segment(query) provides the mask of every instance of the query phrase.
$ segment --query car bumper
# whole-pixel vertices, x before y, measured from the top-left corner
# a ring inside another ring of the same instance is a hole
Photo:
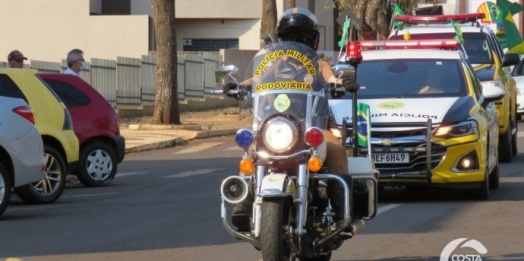
[[[473,142],[446,147],[446,155],[442,156],[436,167],[426,170],[415,172],[401,172],[387,171],[384,173],[381,172],[379,179],[379,184],[396,184],[398,185],[403,184],[418,183],[426,185],[433,185],[438,186],[440,185],[451,184],[451,187],[456,187],[455,185],[463,186],[468,183],[482,182],[485,176],[486,163],[485,152],[482,152],[481,141]],[[475,159],[477,167],[471,170],[463,171],[456,169],[461,163],[461,161],[467,157]],[[434,165],[435,163],[435,158],[431,158]],[[376,168],[380,168],[379,163]]]
[[[116,135],[112,137],[116,145],[117,157],[117,163],[121,163],[123,160],[125,156],[125,139],[123,136],[119,135]]]

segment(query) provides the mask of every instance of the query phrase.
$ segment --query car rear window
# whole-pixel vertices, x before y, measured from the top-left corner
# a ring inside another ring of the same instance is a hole
[[[464,50],[467,54],[468,60],[471,64],[493,64],[494,60],[491,52],[492,48],[489,43],[486,34],[480,32],[476,33],[468,32],[470,33],[465,32],[463,33],[464,43]],[[453,33],[423,33],[419,34],[410,34],[410,39],[413,40],[444,39],[453,39],[456,35]],[[393,35],[388,39],[395,40],[403,40],[403,35]]]
[[[64,103],[68,109],[78,107],[89,105],[91,103],[91,99],[85,94],[72,85],[68,83],[59,80],[49,79],[43,79],[48,85],[60,98]]]
[[[14,98],[18,98],[22,99],[27,103],[29,104],[28,100],[20,89],[8,75],[4,74],[0,74],[0,96],[2,96]]]
[[[365,87],[358,92],[358,98],[415,98],[438,97],[458,97],[467,95],[467,91],[462,63],[458,60],[444,59],[401,59],[389,60],[386,59],[382,60],[372,60],[364,61],[359,65],[357,73],[357,79],[360,86]],[[346,94],[345,98],[351,99],[351,94]],[[431,87],[427,90],[423,89],[428,86]]]

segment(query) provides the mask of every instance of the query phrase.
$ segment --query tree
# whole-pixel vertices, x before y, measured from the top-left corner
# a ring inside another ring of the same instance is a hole
[[[354,25],[358,33],[359,40],[383,40],[387,39],[390,33],[392,19],[394,7],[397,3],[406,14],[413,13],[413,11],[416,6],[416,0],[336,0],[341,8],[343,10],[347,9],[355,15],[359,22]]]
[[[177,72],[177,50],[175,24],[175,0],[151,0],[153,13],[154,29],[156,45],[156,72],[155,70],[156,99],[153,120],[153,124],[180,124],[180,116],[178,99]]]
[[[286,10],[291,8],[295,8],[296,7],[296,3],[295,0],[286,0],[286,8],[285,8]]]
[[[262,11],[261,32],[260,30],[261,37],[263,37],[269,34],[270,34],[272,38],[276,40],[276,36],[277,16],[277,9],[276,0],[262,0]],[[262,48],[266,45],[263,43],[261,43],[261,48]]]

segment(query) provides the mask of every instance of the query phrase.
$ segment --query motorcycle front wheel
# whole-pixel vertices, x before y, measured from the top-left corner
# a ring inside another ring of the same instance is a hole
[[[263,261],[280,261],[287,258],[285,248],[287,244],[285,245],[283,224],[284,222],[283,207],[284,202],[283,198],[265,198],[261,207],[261,228],[260,232],[261,246],[261,252],[263,257]]]

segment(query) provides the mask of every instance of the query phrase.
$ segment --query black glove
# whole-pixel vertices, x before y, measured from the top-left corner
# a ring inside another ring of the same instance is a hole
[[[228,97],[234,98],[238,100],[238,94],[231,94],[229,91],[233,89],[237,89],[237,84],[233,82],[230,82],[223,86],[223,94],[224,94]]]
[[[348,92],[353,93],[357,92],[360,88],[360,87],[357,82],[356,82],[351,78],[346,78],[344,79],[343,80],[343,85]]]

